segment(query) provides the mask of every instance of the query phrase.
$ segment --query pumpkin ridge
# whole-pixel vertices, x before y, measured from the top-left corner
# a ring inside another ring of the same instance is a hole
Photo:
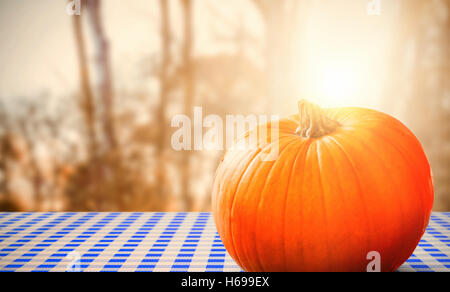
[[[328,234],[328,223],[326,207],[325,200],[325,196],[322,177],[322,167],[321,154],[320,145],[325,144],[326,143],[320,143],[323,141],[319,140],[316,143],[316,154],[318,167],[319,171],[318,172],[318,177],[320,189],[321,198],[322,204],[322,208],[324,220],[324,224],[325,234],[327,234],[326,241],[328,265],[327,265],[329,270],[330,268],[330,250]]]
[[[369,249],[371,245],[371,236],[372,232],[371,229],[371,224],[368,216],[367,203],[364,197],[360,180],[360,178],[355,168],[355,164],[354,163],[344,148],[337,139],[336,137],[330,136],[329,135],[329,139],[333,141],[338,149],[342,152],[343,156],[347,161],[348,162],[354,176],[356,178],[355,181],[356,182],[359,196],[361,199],[363,207],[363,214],[365,214],[365,217],[366,225],[369,230],[369,234],[370,234],[367,238],[367,243],[366,248]]]
[[[378,132],[378,136],[379,135],[384,138],[384,139],[387,143],[391,144],[394,149],[396,149],[396,151],[400,153],[400,154],[409,165],[409,159],[405,159],[405,157],[402,150],[398,148],[396,144],[392,143],[392,141],[388,139],[383,135],[385,133],[381,131]],[[413,133],[408,130],[408,133],[406,133],[400,129],[395,129],[396,133],[397,131],[401,134],[408,135]],[[420,176],[421,178],[422,174],[420,173],[414,172],[414,177],[417,178],[417,176]],[[423,205],[425,205],[423,194],[420,196],[422,204]],[[416,169],[413,164],[411,167],[412,169]],[[422,150],[423,154],[426,158],[426,154],[423,152],[423,148]],[[410,149],[408,147],[404,147],[408,150]],[[416,139],[418,138],[416,138],[413,134],[413,138]],[[429,165],[428,161],[425,162],[427,163],[429,167]],[[425,222],[429,220],[425,220],[426,218],[424,218]],[[417,181],[415,180],[416,185],[417,185]],[[416,145],[421,147],[420,143],[419,145]],[[413,144],[417,144],[419,143],[415,143]],[[409,138],[411,138],[410,135]]]
[[[347,108],[332,108],[330,109],[326,109],[327,113],[328,114],[335,120],[339,122],[341,125],[345,126],[352,118],[351,114],[353,113]]]
[[[402,158],[405,164],[409,166],[411,168],[410,169],[414,170],[412,175],[414,179],[413,184],[419,189],[420,193],[419,197],[420,199],[421,205],[425,206],[424,198],[423,195],[427,192],[422,188],[418,188],[421,185],[417,183],[420,179],[422,175],[416,171],[416,167],[409,162],[410,160],[406,158],[401,149],[394,143],[383,135],[384,132],[380,131],[377,131],[377,135],[381,137],[384,141],[392,146],[395,150]],[[427,214],[423,211],[421,218],[422,218],[421,222],[425,225],[424,229],[428,225],[429,219],[430,218],[426,218]],[[425,231],[423,228],[420,238],[416,241],[415,247],[420,241],[420,239]],[[397,264],[397,266],[392,268],[398,268],[402,263],[400,258],[399,260],[400,264]],[[414,250],[412,250],[411,253],[412,254]],[[419,208],[417,209],[420,209],[420,205]],[[403,211],[402,214],[403,216]]]
[[[230,205],[231,207],[229,213],[230,211],[229,218],[229,232],[230,240],[229,240],[234,248],[234,253],[238,260],[239,264],[243,266],[243,261],[241,260],[241,256],[238,255],[238,249],[236,243],[234,239],[233,230],[233,224],[231,224],[233,213],[234,206],[237,193],[237,191],[239,188],[241,182],[246,172],[245,170],[240,176],[232,194],[233,197],[232,197]],[[258,149],[254,154],[252,158],[248,159],[248,163],[246,165],[245,169],[247,170],[250,165],[254,162],[257,156],[262,150],[263,149],[259,148]]]
[[[301,185],[303,185],[304,180],[304,176],[306,164],[306,159],[308,151],[305,150],[309,150],[310,144],[313,142],[309,141],[309,144],[307,149],[305,149],[303,162],[302,167]],[[300,228],[302,231],[302,235],[303,233],[304,217],[304,212],[300,212]],[[303,247],[301,249],[302,255],[301,259],[303,262],[304,265],[304,246],[303,242],[301,242],[301,246]],[[299,201],[302,202],[302,199],[304,195],[304,194],[301,190],[300,195],[301,196]]]
[[[316,148],[317,162],[319,170],[318,176],[319,180],[320,192],[322,200],[322,207],[325,225],[325,234],[327,234],[326,242],[327,250],[328,268],[329,270],[331,266],[330,261],[331,256],[330,247],[330,242],[328,236],[328,226],[327,211],[325,201],[325,193],[323,185],[322,173],[322,169],[321,150],[319,149],[319,145],[327,150],[326,143],[322,143],[322,140],[318,140],[317,143]]]
[[[361,145],[365,146],[365,149],[368,150],[373,153],[373,157],[378,157],[379,163],[380,161],[379,165],[383,167],[386,171],[387,170],[389,169],[382,159],[378,156],[376,152],[371,148],[369,146],[364,140],[356,138],[355,140],[357,140],[360,144]],[[405,225],[405,211],[403,201],[399,196],[396,196],[399,208],[399,210],[401,225]],[[393,143],[391,143],[389,139],[387,139],[383,136],[377,135],[377,137],[381,137],[384,143],[386,143],[392,147],[398,152],[399,152],[403,159],[403,161],[407,161],[400,151],[395,147]],[[399,254],[393,254],[394,258],[398,259]],[[398,189],[399,189],[398,183],[394,186]],[[373,129],[371,130],[375,132],[378,134],[380,133]],[[395,269],[393,265],[390,269],[391,270]]]
[[[257,253],[256,254],[256,264],[255,264],[258,268],[258,270],[260,270],[262,269],[262,265],[259,259],[259,257]],[[256,174],[258,170],[255,170],[251,175],[249,179],[250,179],[250,182],[252,178],[253,179]],[[249,185],[251,183],[247,183],[246,188],[247,191],[249,187]],[[254,241],[251,242],[254,243],[255,243],[255,239]],[[255,226],[255,223],[252,225]],[[256,232],[253,233],[256,234]],[[256,248],[255,246],[254,248]],[[236,191],[237,193],[237,190]],[[255,236],[256,238],[256,235]]]
[[[228,235],[229,233],[229,238],[227,238],[227,242],[228,242],[232,245],[228,248],[230,248],[232,252],[229,253],[233,254],[236,257],[238,262],[241,263],[241,262],[237,254],[234,242],[232,239],[232,233],[231,216],[231,211],[230,209],[228,227],[229,228]],[[256,156],[261,149],[258,148],[255,152],[251,152],[248,154],[243,157],[246,157],[253,156],[253,158],[256,157]],[[238,155],[236,155],[232,161],[233,162],[237,164],[242,161],[242,158]],[[233,197],[231,200],[230,204],[231,206],[234,202],[235,191],[237,188],[237,184],[235,188],[234,187]],[[224,173],[223,177],[226,178],[228,177],[228,173],[232,172],[232,168],[227,168],[228,172],[226,172],[226,176]],[[253,160],[254,159],[248,159],[248,161],[247,168]],[[219,199],[217,205],[221,205],[222,204]],[[224,236],[227,236],[225,230],[221,231],[225,233]],[[244,174],[244,173],[240,176],[239,180],[241,179]]]
[[[274,168],[274,167],[279,160],[275,160],[271,166],[270,168],[261,193],[258,199],[259,202],[256,206],[255,226],[258,226],[259,217],[259,210],[261,207],[263,196],[264,191],[266,188],[268,181],[267,177],[268,178],[272,172]],[[261,260],[261,257],[257,242],[260,242],[257,240],[258,236],[258,235],[255,231],[255,243],[256,257],[263,271],[265,271],[265,268]],[[293,137],[292,141],[286,144],[284,148],[280,152],[278,156],[279,158],[283,152],[293,143],[298,141],[296,137]]]
[[[283,213],[282,211],[283,216],[282,225],[282,235],[283,241],[282,254],[284,266],[284,270],[287,271],[286,250],[286,232],[285,228],[286,224],[286,216],[287,218],[286,211],[287,203],[290,186],[292,181],[292,177],[296,170],[296,167],[298,159],[303,153],[306,147],[306,153],[311,144],[311,140],[309,140],[304,143],[302,143],[297,151],[297,153],[293,162],[291,166],[287,185],[284,196]],[[302,176],[303,178],[303,173]]]
[[[341,153],[342,153],[343,152],[336,143],[331,137],[327,137],[332,141],[329,142],[324,140],[322,144],[322,145],[326,150],[327,152],[332,153],[333,153],[334,148],[338,148]],[[345,191],[342,186],[341,184],[342,180],[342,177],[337,174],[335,179],[340,183],[335,184],[338,188],[337,193],[343,194]],[[340,195],[340,200],[342,203],[343,207],[345,210],[349,210],[351,208],[351,204],[349,204],[347,199],[345,195],[341,196]],[[334,155],[328,154],[328,158],[327,158],[333,166],[334,167],[343,166],[339,163],[340,162],[336,160]],[[353,167],[349,162],[348,156],[347,158],[345,154],[343,155],[341,154],[341,158],[346,162],[347,166]],[[345,235],[345,236],[349,236],[348,231]],[[336,255],[336,251],[331,254]]]
[[[382,134],[385,133],[381,131],[377,131],[377,135],[381,137],[386,143],[391,145],[399,154],[402,157],[406,164],[410,165],[412,170],[416,168],[410,164],[408,159],[404,156],[403,152],[395,143],[391,143],[393,142]],[[419,196],[421,201],[421,204],[424,205],[426,205],[425,204],[423,196]],[[419,177],[422,175],[418,175],[418,173],[414,171],[413,173],[413,177],[416,178],[419,176]],[[417,185],[417,180],[414,180],[415,185]]]
[[[230,231],[229,231],[231,239],[231,242],[234,247],[235,255],[237,257],[240,264],[243,265],[239,255],[238,257],[235,241],[232,230],[232,223],[231,225],[233,210],[234,210],[235,200],[237,193],[237,191],[248,168],[256,159],[259,159],[258,156],[260,153],[264,152],[262,147],[258,147],[258,150],[253,157],[254,158],[249,159],[249,161],[245,168],[246,170],[241,174],[234,190],[232,193],[233,198],[231,200],[231,204],[229,220],[229,227]],[[285,137],[280,137],[280,140],[272,142],[266,145],[265,145],[264,149],[266,149],[270,147],[275,143],[280,143],[281,139],[284,138],[292,138],[289,136],[283,136]],[[290,142],[286,144],[284,149],[283,147],[283,151],[290,143]]]
[[[215,175],[214,182],[220,173],[224,176],[227,176],[230,171],[231,173],[231,170],[230,169],[226,169],[222,170],[223,166],[224,165],[222,165],[225,159],[226,155],[225,153],[224,156],[217,169]],[[233,157],[229,163],[233,166],[243,159],[239,156],[237,155]],[[213,208],[216,209],[218,208],[217,204],[218,205],[220,201],[216,199],[216,204],[213,205]],[[223,179],[219,179],[218,183],[220,188],[221,185],[223,185],[222,180]],[[249,154],[245,155],[241,155],[244,157],[249,156]],[[218,196],[216,195],[212,198],[214,199]]]
[[[386,171],[389,169],[384,162],[377,154],[373,149],[371,149],[367,143],[361,139],[356,138],[355,140],[357,140],[360,144],[361,145],[366,146],[365,149],[371,152],[374,155],[371,157],[378,157],[379,163],[380,161],[379,165],[383,167]],[[399,196],[395,196],[397,200],[400,217],[400,219],[401,225],[405,225],[405,214],[404,205],[402,200]],[[393,257],[398,259],[398,254],[392,254]],[[396,189],[400,189],[397,183],[395,186]],[[392,265],[390,268],[389,266],[389,268],[391,272],[394,267]],[[383,139],[382,138],[383,142],[387,142]],[[388,143],[389,145],[393,146],[392,144]],[[374,129],[371,130],[374,131]]]
[[[233,196],[233,200],[231,205],[230,216],[230,222],[233,213],[235,201],[236,201],[236,197],[241,186],[242,179],[245,175],[252,164],[255,163],[258,154],[264,150],[260,148],[260,152],[257,153],[249,162],[246,167],[246,171],[242,174],[234,192]],[[234,236],[232,230],[231,223],[230,225],[230,232],[231,240],[234,246],[236,247],[235,241],[234,240]],[[239,259],[239,264],[243,266],[241,267],[244,268],[242,262],[241,257],[237,255],[237,251],[236,250],[235,254]],[[250,178],[254,178],[255,173],[253,172],[250,177]],[[244,249],[241,246],[240,249]],[[244,250],[242,253],[246,254],[245,253]],[[248,258],[248,255],[244,257]]]

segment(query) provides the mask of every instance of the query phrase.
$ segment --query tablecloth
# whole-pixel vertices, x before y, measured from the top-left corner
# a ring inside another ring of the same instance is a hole
[[[120,212],[106,213],[80,213],[76,212],[62,213],[0,213],[0,271],[178,271],[235,272],[241,270],[228,254],[217,233],[211,213],[206,212],[202,213],[124,213]],[[428,227],[413,255],[397,271],[450,271],[450,213],[433,213]]]

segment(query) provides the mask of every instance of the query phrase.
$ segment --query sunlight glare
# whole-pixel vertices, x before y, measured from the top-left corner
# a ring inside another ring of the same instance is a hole
[[[328,106],[340,106],[347,105],[357,98],[360,87],[360,81],[361,83],[360,75],[356,69],[348,64],[330,64],[320,68],[316,75],[315,82],[316,80],[315,89],[317,97],[320,101]]]

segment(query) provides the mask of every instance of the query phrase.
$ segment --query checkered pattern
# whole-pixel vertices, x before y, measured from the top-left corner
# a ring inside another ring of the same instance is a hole
[[[450,213],[432,213],[429,224],[424,235],[420,241],[412,256],[397,270],[399,271],[407,271],[430,272],[435,271],[446,272],[450,272]]]
[[[226,251],[218,235],[210,213],[0,213],[0,271],[241,271]],[[429,227],[416,250],[409,260],[398,271],[450,271],[450,213],[433,213]]]

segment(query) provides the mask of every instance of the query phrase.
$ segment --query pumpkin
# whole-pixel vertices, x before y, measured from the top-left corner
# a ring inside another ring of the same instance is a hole
[[[227,151],[216,172],[212,195],[213,213],[218,232],[230,256],[246,271],[366,271],[371,259],[367,256],[376,252],[380,255],[380,271],[394,271],[410,257],[426,229],[433,204],[433,186],[430,167],[425,154],[418,140],[408,128],[391,116],[374,110],[359,108],[344,108],[324,109],[304,100],[299,102],[299,114],[279,120],[276,132],[272,131],[265,141],[258,140],[257,147],[234,147]],[[237,145],[256,132],[274,128],[270,122],[249,131],[237,141]],[[260,158],[276,147],[279,152],[271,162]]]

